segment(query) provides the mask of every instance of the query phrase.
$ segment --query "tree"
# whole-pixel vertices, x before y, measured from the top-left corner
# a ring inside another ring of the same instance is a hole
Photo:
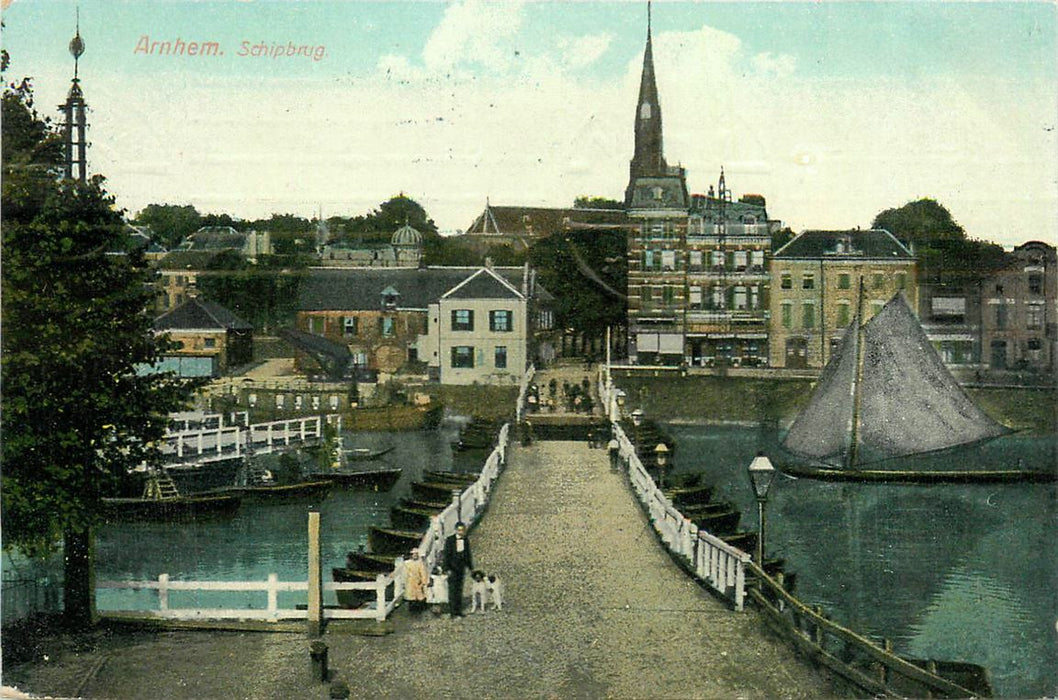
[[[918,259],[919,279],[935,284],[958,285],[976,282],[994,273],[1006,264],[1006,255],[1000,246],[990,242],[971,239],[943,205],[932,199],[924,198],[906,204],[898,208],[884,210],[875,217],[872,228],[885,229],[912,248]]]
[[[202,218],[198,211],[190,205],[150,204],[138,213],[135,219],[136,224],[149,227],[153,233],[155,242],[169,249],[175,248],[189,235],[201,227]]]
[[[142,258],[105,255],[124,225],[99,175],[85,183],[56,180],[62,162],[55,132],[33,109],[31,92],[25,80],[21,88],[6,88],[3,93],[2,278],[2,410],[4,421],[2,492],[0,496],[4,528],[4,544],[36,557],[55,551],[61,541],[65,557],[64,609],[70,622],[83,623],[93,620],[92,529],[99,517],[98,499],[113,492],[129,467],[157,456],[149,444],[163,435],[167,414],[185,405],[191,387],[169,374],[136,374],[137,366],[156,362],[168,342],[152,335],[150,276]]]
[[[596,196],[585,196],[576,197],[574,203],[574,208],[579,209],[625,209],[624,203],[613,199]]]

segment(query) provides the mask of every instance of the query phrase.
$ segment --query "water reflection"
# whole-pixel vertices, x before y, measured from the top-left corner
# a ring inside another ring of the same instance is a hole
[[[897,485],[824,483],[807,479],[780,478],[770,491],[767,550],[786,559],[788,569],[797,573],[797,595],[808,604],[821,604],[836,620],[875,639],[891,638],[897,652],[908,656],[972,662],[988,667],[997,694],[1009,697],[1053,696],[1058,690],[1058,640],[1054,629],[1058,614],[1055,493],[1054,485],[1026,484],[992,485]],[[774,453],[778,437],[755,428],[670,426],[678,444],[675,472],[704,469],[716,483],[719,498],[735,502],[743,511],[743,527],[756,529],[756,510],[745,469],[759,448]],[[1016,466],[1019,460],[1026,468],[1054,469],[1055,440],[1044,438],[1006,437],[957,456],[959,466]]]

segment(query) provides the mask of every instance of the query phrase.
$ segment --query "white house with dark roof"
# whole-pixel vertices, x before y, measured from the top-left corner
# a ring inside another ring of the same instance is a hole
[[[430,374],[443,384],[517,384],[528,366],[530,330],[529,303],[528,295],[489,268],[481,268],[442,295],[436,303],[430,304],[427,335],[419,341],[419,356],[427,362]]]

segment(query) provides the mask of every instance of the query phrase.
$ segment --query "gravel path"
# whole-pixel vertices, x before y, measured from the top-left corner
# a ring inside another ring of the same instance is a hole
[[[504,609],[453,620],[428,613],[413,618],[403,609],[396,614],[397,633],[375,639],[327,633],[331,673],[349,684],[356,698],[821,698],[835,695],[821,673],[803,664],[781,643],[768,636],[754,610],[735,614],[688,579],[661,548],[620,474],[609,472],[605,450],[589,450],[585,443],[538,442],[528,449],[514,447],[484,520],[471,534],[477,567],[500,574],[505,586]],[[131,638],[124,643],[35,666],[20,687],[60,695],[73,693],[70,668],[88,668],[105,654],[106,662],[79,684],[84,698],[327,698],[328,686],[309,679],[308,640],[300,635],[175,632]]]

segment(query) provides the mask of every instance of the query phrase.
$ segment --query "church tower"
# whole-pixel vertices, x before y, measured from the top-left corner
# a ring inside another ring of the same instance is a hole
[[[629,179],[625,194],[625,205],[632,209],[685,208],[688,201],[683,167],[668,167],[663,154],[663,138],[662,117],[653,61],[651,15],[651,7],[648,1],[647,34],[638,100],[636,106],[634,154],[630,162]]]
[[[75,179],[82,182],[86,180],[87,165],[86,116],[86,106],[83,94],[79,84],[78,61],[86,48],[79,34],[79,19],[76,34],[69,44],[69,50],[75,61],[75,72],[66,101],[60,108],[64,116],[63,127],[64,151],[64,178]]]

